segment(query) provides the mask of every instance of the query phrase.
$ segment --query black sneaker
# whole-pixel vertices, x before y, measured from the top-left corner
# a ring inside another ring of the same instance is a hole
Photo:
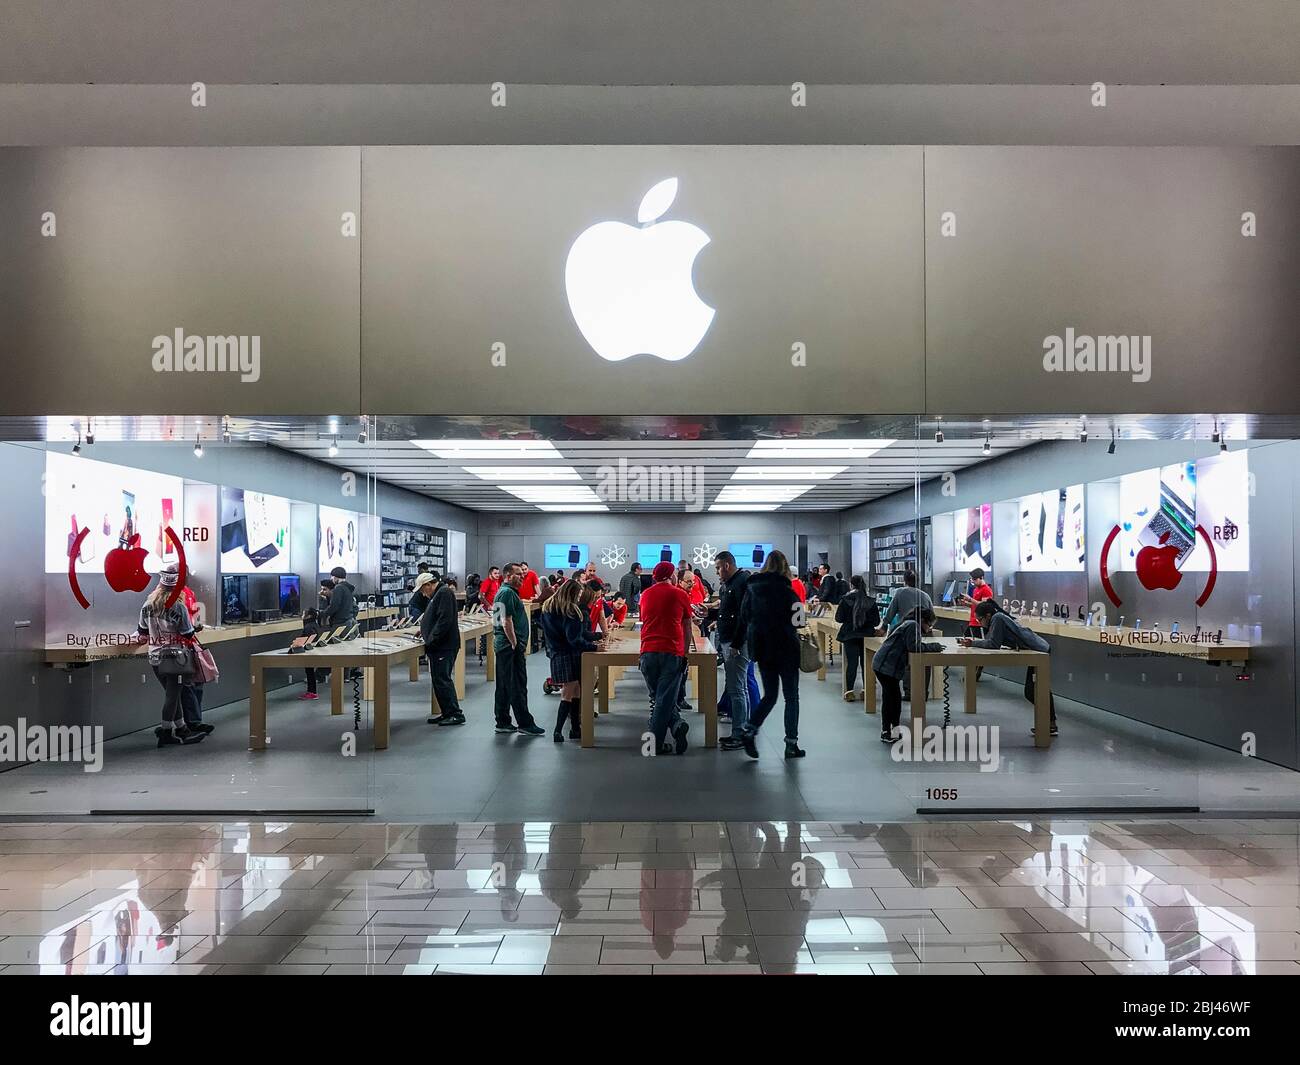
[[[675,754],[675,746],[672,744],[666,742],[658,746],[657,755],[662,756],[670,756]]]
[[[188,726],[190,730],[197,733],[201,733],[205,735],[211,734],[215,728],[213,725],[204,723],[195,723]]]
[[[672,734],[674,738],[675,748],[675,752],[678,756],[684,754],[688,747],[687,734],[689,731],[689,724],[685,721],[681,719],[673,729]]]
[[[1050,737],[1055,737],[1059,735],[1059,729],[1056,723],[1050,724],[1049,733]],[[1031,735],[1036,735],[1036,729],[1031,726]]]
[[[187,728],[178,730],[160,729],[155,731],[158,738],[158,747],[174,745],[190,745],[200,742],[206,737],[207,733],[197,732]]]
[[[787,759],[797,758],[801,758],[806,755],[806,751],[798,747],[797,740],[786,738],[785,743],[784,757]]]
[[[514,730],[521,734],[531,737],[536,737],[545,735],[546,730],[535,724],[527,726],[520,726]]]
[[[442,725],[449,715],[440,713],[439,715],[428,717],[426,723],[432,725]]]
[[[451,715],[443,715],[435,722],[440,726],[457,726],[466,724],[466,720],[463,714],[455,714]]]
[[[742,739],[737,736],[730,736],[722,738],[719,742],[720,749],[728,751],[742,749],[743,743]]]
[[[888,744],[892,744],[894,741],[891,731],[882,732],[880,735],[881,742]]]
[[[495,727],[495,732],[499,734],[507,734],[514,733],[516,730],[515,726],[510,724],[497,724]]]
[[[678,702],[676,709],[679,711],[692,711],[693,707],[689,703],[684,700]]]
[[[742,746],[745,752],[750,758],[757,759],[759,755],[756,743],[756,732],[747,729],[740,737]]]

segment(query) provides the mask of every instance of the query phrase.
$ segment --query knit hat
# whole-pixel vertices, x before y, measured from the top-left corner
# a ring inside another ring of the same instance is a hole
[[[652,575],[655,582],[660,582],[670,579],[676,571],[676,567],[671,562],[665,561],[661,561],[653,568]]]
[[[171,588],[176,586],[179,582],[179,570],[177,564],[173,563],[166,566],[159,574],[159,582],[161,586]]]
[[[414,588],[417,592],[426,584],[433,583],[435,579],[434,575],[428,572],[418,574],[415,580]]]

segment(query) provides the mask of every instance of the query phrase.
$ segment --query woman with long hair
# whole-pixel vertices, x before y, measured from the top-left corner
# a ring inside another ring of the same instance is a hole
[[[569,739],[581,739],[580,696],[582,654],[603,649],[605,645],[603,633],[598,641],[590,630],[589,605],[595,593],[578,580],[567,580],[557,586],[554,592],[541,607],[540,622],[550,663],[550,679],[561,687],[561,696],[553,737],[556,743],[564,742],[563,725],[569,718]]]
[[[159,669],[163,648],[179,644],[193,646],[195,631],[183,599],[176,593],[179,580],[178,566],[172,563],[159,574],[158,582],[141,607],[138,623],[138,633],[148,641],[148,659],[155,675],[164,692],[161,724],[155,731],[159,747],[171,745],[188,745],[201,741],[210,729],[193,728],[184,721],[182,699],[183,676],[163,672]],[[168,606],[168,599],[174,595],[176,599]]]
[[[851,591],[839,601],[834,620],[841,625],[836,637],[843,647],[844,673],[844,700],[851,701],[855,698],[857,674],[864,661],[864,639],[875,634],[880,625],[879,610],[874,598],[870,595],[864,577],[855,574],[850,578]],[[863,673],[864,686],[875,681],[867,676],[864,668]],[[835,579],[828,574],[823,580],[823,584]]]
[[[803,757],[806,752],[798,747],[799,701],[798,691],[800,650],[797,622],[801,619],[800,599],[792,586],[790,568],[785,555],[778,549],[769,553],[761,571],[750,577],[739,617],[740,630],[746,633],[750,656],[759,671],[763,693],[740,740],[750,758],[758,758],[756,741],[758,730],[775,705],[779,690],[784,698],[785,758]]]

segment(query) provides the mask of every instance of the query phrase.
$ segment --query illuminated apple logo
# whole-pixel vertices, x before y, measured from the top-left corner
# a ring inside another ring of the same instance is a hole
[[[149,552],[139,546],[141,536],[137,534],[131,538],[127,547],[120,546],[109,551],[105,557],[104,570],[106,581],[113,590],[119,593],[127,591],[143,592],[150,582],[150,578],[144,567],[144,560]]]
[[[1135,566],[1139,580],[1147,590],[1165,589],[1172,590],[1176,588],[1183,576],[1176,566],[1179,550],[1176,546],[1167,544],[1170,533],[1166,532],[1160,536],[1160,547],[1148,546],[1143,548],[1136,557]]]
[[[656,183],[645,195],[637,212],[641,228],[610,220],[593,225],[577,237],[569,251],[565,269],[566,290],[571,311],[581,334],[600,357],[613,363],[644,353],[674,363],[693,353],[712,323],[715,311],[699,298],[692,281],[693,261],[711,239],[698,226],[682,221],[657,222],[675,199],[679,183],[675,177]]]

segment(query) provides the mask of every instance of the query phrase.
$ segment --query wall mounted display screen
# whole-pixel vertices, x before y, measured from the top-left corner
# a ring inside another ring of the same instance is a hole
[[[544,566],[547,571],[568,570],[585,567],[588,561],[588,545],[584,543],[545,543],[544,548]]]
[[[737,565],[742,568],[760,568],[774,548],[774,543],[760,543],[738,542],[729,544],[728,548],[735,557]]]
[[[176,549],[162,531],[170,525],[179,537],[184,515],[182,478],[51,452],[46,457],[45,501],[45,572],[66,574],[74,544],[81,538],[77,550],[77,571],[104,573],[104,561],[109,552],[127,545],[138,534],[140,548],[148,553],[141,559],[147,573],[157,573],[164,565],[177,560]]]
[[[1021,497],[1017,504],[1020,571],[1083,572],[1086,567],[1084,512],[1084,490],[1081,484],[1066,488],[1054,489]]]
[[[300,578],[295,575],[278,577],[278,593],[281,612],[287,616],[300,614],[302,610]]]
[[[977,567],[989,572],[992,568],[992,505],[985,504],[980,506],[960,509],[954,513],[954,570],[965,572]]]
[[[676,562],[682,558],[681,543],[638,543],[636,559],[646,571],[652,570],[655,565],[662,561]]]
[[[361,520],[359,514],[320,505],[318,509],[318,571],[325,574],[334,568],[341,566],[351,575],[359,570],[359,547],[361,532]]]
[[[1194,461],[1183,462],[1121,476],[1119,492],[1119,533],[1109,564],[1118,570],[1135,571],[1143,548],[1172,551],[1175,567],[1181,572],[1205,572],[1211,569],[1210,549],[1196,529],[1199,525],[1212,540],[1219,571],[1243,571],[1249,568],[1249,474],[1246,450]]]
[[[289,499],[223,485],[221,492],[220,546],[222,573],[227,574],[282,573],[290,571],[289,545],[291,505]]]

